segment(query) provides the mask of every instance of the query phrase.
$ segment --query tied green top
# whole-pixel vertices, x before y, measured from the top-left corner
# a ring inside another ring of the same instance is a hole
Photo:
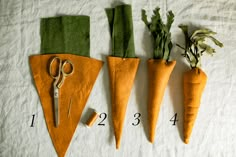
[[[83,56],[90,57],[90,20],[89,16],[59,16],[61,17],[57,17],[45,18],[41,19],[41,53],[45,54],[54,53],[69,53]]]
[[[120,5],[113,8],[107,8],[106,11],[110,28],[110,31],[112,39],[112,55],[118,57],[128,58],[132,58],[136,57],[135,54],[134,40],[133,27],[132,14],[132,10],[131,5]]]

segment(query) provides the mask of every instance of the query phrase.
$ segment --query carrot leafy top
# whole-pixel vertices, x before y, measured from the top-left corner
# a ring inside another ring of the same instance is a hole
[[[185,36],[185,47],[183,47],[177,44],[177,46],[184,50],[184,53],[181,55],[186,58],[192,68],[200,67],[201,65],[201,57],[205,51],[208,54],[212,55],[215,53],[215,49],[205,43],[206,39],[210,39],[216,45],[220,47],[223,47],[223,44],[212,36],[216,34],[216,32],[214,32],[209,29],[198,29],[194,31],[191,35],[189,35],[188,30],[188,26],[186,25],[179,25],[179,27],[183,32]]]
[[[146,11],[144,10],[142,10],[142,20],[148,28],[154,40],[154,47],[153,58],[156,59],[163,59],[167,61],[169,60],[170,53],[172,48],[171,36],[170,29],[172,24],[174,20],[174,14],[170,10],[167,14],[167,22],[165,25],[162,20],[159,12],[160,10],[161,9],[157,7],[153,12],[154,13],[152,17],[150,23],[147,19]]]

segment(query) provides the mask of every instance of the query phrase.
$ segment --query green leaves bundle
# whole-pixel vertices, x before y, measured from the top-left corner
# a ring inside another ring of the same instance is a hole
[[[172,48],[171,36],[170,29],[172,24],[174,20],[174,14],[170,10],[167,14],[167,22],[165,25],[162,20],[159,12],[160,10],[161,9],[157,7],[153,12],[154,14],[152,17],[150,23],[147,19],[146,11],[144,10],[142,10],[142,20],[146,25],[151,33],[152,36],[154,40],[154,47],[153,58],[156,59],[163,59],[167,61],[169,60],[170,53]]]
[[[41,25],[40,29],[41,37],[41,53],[45,54],[58,53],[69,53],[78,55],[83,56],[90,57],[90,17],[88,16],[81,15],[79,16],[65,16],[53,17],[45,18],[41,19]]]
[[[214,32],[209,29],[198,29],[194,31],[190,36],[188,33],[188,26],[186,25],[180,25],[179,27],[183,32],[185,36],[185,48],[177,44],[177,46],[184,50],[184,53],[182,54],[187,60],[190,64],[191,68],[201,67],[201,57],[205,51],[208,54],[212,55],[215,53],[215,49],[205,43],[206,39],[210,39],[216,45],[220,47],[223,47],[223,44],[212,36],[216,34],[216,32]]]
[[[110,31],[112,39],[112,56],[127,58],[136,58],[135,53],[134,38],[133,27],[132,14],[132,10],[131,5],[124,4],[117,6],[114,8],[107,8],[106,11],[110,28]]]

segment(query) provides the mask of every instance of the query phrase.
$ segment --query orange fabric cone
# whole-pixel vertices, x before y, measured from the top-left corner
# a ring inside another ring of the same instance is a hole
[[[47,55],[37,55],[29,57],[30,64],[34,80],[41,102],[48,130],[52,140],[54,146],[59,157],[64,157],[67,149],[80,119],[83,110],[85,106],[90,93],[102,66],[103,62],[98,60],[80,56],[68,54],[49,54]],[[72,75],[68,76],[65,80],[63,85],[60,89],[60,93],[59,97],[60,101],[59,105],[60,123],[57,129],[54,124],[53,98],[52,94],[53,92],[53,84],[54,80],[49,74],[49,66],[51,59],[56,56],[59,57],[63,60],[67,59],[72,61],[74,65],[74,71]],[[71,106],[69,105],[71,101]],[[69,111],[71,113],[68,115]]]
[[[109,73],[110,80],[110,84],[112,100],[112,119],[114,130],[115,137],[116,141],[116,148],[118,149],[120,146],[121,137],[125,118],[126,110],[130,94],[135,77],[138,67],[140,60],[141,59],[135,58],[126,58],[114,57],[108,56],[110,57],[107,57]]]
[[[207,81],[207,76],[202,70],[198,68],[194,68],[184,73],[184,141],[186,144],[189,143],[190,138],[192,131],[198,112],[198,110],[200,106],[201,97]]]
[[[165,60],[159,59],[150,59],[147,61],[148,67],[148,82],[149,86],[148,103],[148,111],[149,131],[149,142],[154,143],[155,136],[155,132],[158,119],[160,109],[163,96],[170,76],[175,66],[176,62],[177,61],[172,61],[166,62]]]

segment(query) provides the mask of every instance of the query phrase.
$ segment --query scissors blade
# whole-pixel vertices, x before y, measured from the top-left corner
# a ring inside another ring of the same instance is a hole
[[[56,87],[54,87],[54,117],[55,127],[58,127],[59,123],[59,89]]]

